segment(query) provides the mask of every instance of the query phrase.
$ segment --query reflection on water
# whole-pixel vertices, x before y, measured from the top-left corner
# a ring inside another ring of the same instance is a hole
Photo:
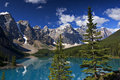
[[[24,58],[26,59],[19,60],[16,62],[21,63],[25,66],[23,67],[14,69],[4,70],[5,72],[6,80],[48,80],[49,72],[49,68],[51,64],[52,58],[39,58],[41,59],[35,58],[30,58],[32,59]],[[72,59],[69,59],[72,72],[72,76],[74,76],[73,80],[82,80],[87,76],[86,74],[82,72],[83,68],[81,70],[80,65],[81,63],[82,65],[82,59],[70,58]],[[113,70],[118,70],[120,66],[120,59],[115,59],[111,61],[110,60],[109,65],[111,65],[113,68]],[[2,69],[0,72],[0,77],[2,74]]]

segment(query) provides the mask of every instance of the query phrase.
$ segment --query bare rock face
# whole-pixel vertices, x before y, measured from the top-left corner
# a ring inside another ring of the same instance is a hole
[[[48,35],[48,31],[50,30],[46,27],[44,29],[40,29],[40,27],[38,26],[36,26],[32,28],[29,23],[30,22],[26,21],[20,20],[22,21],[17,22],[20,29],[21,34],[25,37],[24,38],[26,37],[27,41],[27,43],[32,45],[36,39],[37,40],[41,42],[41,43],[51,45],[53,42],[52,38]]]
[[[103,27],[97,30],[102,32],[101,33],[102,39],[104,39],[111,35],[113,33],[106,28]]]
[[[0,25],[2,28],[6,36],[12,41],[15,39],[17,40],[17,39],[22,37],[20,33],[19,32],[18,27],[17,29],[17,25],[13,17],[7,12],[3,12],[1,13],[0,14]]]
[[[102,27],[103,28],[98,28],[97,31],[101,31],[102,40],[103,39],[104,39],[111,35],[113,33],[111,31],[106,28]],[[87,33],[86,32],[86,28],[83,28],[81,27],[79,28],[74,29],[78,32],[80,33],[78,34],[81,34],[84,40],[84,38],[83,34]]]
[[[39,31],[39,33],[35,33],[39,35],[35,37],[37,37],[37,40],[39,40],[43,43],[49,45],[53,45],[53,41],[54,41],[49,35],[50,32],[47,26],[44,27],[44,28]]]
[[[35,40],[35,35],[36,35],[33,28],[31,27],[28,21],[25,21],[21,20],[17,22],[18,26],[20,30],[19,30],[26,42],[26,43],[33,44],[34,38]]]
[[[55,43],[59,37],[60,33],[62,35],[63,39],[63,43],[72,44],[78,43],[79,45],[81,43],[82,37],[76,30],[74,30],[70,24],[65,25],[61,26],[56,29],[52,29],[50,30],[50,34],[49,35],[54,39]]]
[[[17,49],[15,45],[15,44],[12,43],[9,38],[7,38],[2,28],[1,27],[0,25],[0,55],[9,57],[10,60],[12,56],[17,56],[15,57],[19,58],[23,56],[24,55],[20,53],[15,49]],[[1,58],[0,57],[0,59],[1,59]]]

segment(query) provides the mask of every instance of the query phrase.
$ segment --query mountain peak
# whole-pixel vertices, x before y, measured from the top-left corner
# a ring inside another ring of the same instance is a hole
[[[40,30],[40,27],[37,25],[33,27],[33,29]]]
[[[9,14],[9,12],[1,12],[0,15],[5,15]]]
[[[29,22],[25,20],[19,20],[21,21],[16,22],[25,26],[29,26]]]
[[[45,25],[43,29],[48,29],[48,28],[47,24],[46,27]]]

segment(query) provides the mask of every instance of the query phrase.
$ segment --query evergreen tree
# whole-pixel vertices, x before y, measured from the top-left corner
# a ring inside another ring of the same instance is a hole
[[[13,67],[16,66],[16,56],[12,56],[12,65]]]
[[[2,75],[1,80],[5,80],[5,72],[3,72]]]
[[[87,47],[88,45],[87,49],[80,50],[80,52],[81,52],[85,53],[81,55],[85,57],[85,60],[84,60],[82,65],[80,66],[83,68],[87,68],[82,72],[85,72],[92,75],[92,77],[90,76],[85,79],[87,80],[98,80],[100,76],[101,71],[104,70],[110,70],[108,69],[109,67],[107,64],[107,62],[109,58],[109,56],[107,56],[104,54],[102,53],[104,52],[108,49],[104,49],[102,48],[97,44],[102,37],[100,36],[101,32],[97,31],[97,26],[96,28],[97,23],[93,23],[93,18],[91,9],[89,6],[88,11],[88,21],[87,25],[88,29],[86,30],[86,34],[84,34],[85,38],[84,42],[87,42]]]
[[[56,53],[54,57],[53,56],[53,61],[51,65],[50,72],[50,74],[49,79],[52,80],[71,80],[72,76],[71,75],[72,71],[68,70],[70,69],[69,62],[67,61],[67,57],[63,54],[63,50],[61,49],[63,49],[62,42],[62,38],[60,34],[60,37],[58,41],[57,42],[56,49]]]

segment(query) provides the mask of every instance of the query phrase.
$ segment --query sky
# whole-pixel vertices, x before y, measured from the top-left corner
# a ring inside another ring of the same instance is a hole
[[[97,28],[104,27],[108,28],[113,32],[119,29],[120,27],[120,0],[0,0],[0,12],[8,12],[12,15],[16,22],[20,20],[25,20],[29,21],[29,22],[32,27],[37,25],[41,27],[42,28],[46,25],[50,28],[56,28],[62,25],[69,24],[70,24],[75,28],[82,27],[80,26],[85,26],[87,22],[87,16],[88,6],[90,6],[93,12],[92,11],[94,21],[92,22],[97,23]]]

